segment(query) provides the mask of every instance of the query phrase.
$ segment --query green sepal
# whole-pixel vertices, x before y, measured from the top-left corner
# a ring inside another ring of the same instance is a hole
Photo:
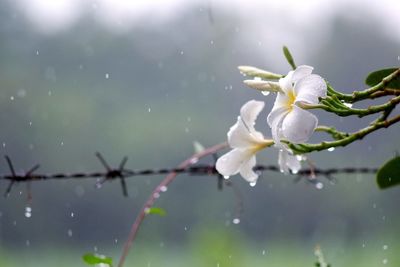
[[[294,71],[295,68],[296,70],[296,65],[292,56],[289,50],[286,46],[283,46],[283,52],[286,59]]]

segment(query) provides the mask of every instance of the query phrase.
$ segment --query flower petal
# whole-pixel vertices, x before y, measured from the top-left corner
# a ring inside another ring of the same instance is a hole
[[[289,108],[288,110],[285,106],[277,107],[277,108],[274,106],[273,110],[270,112],[267,118],[267,121],[272,131],[272,137],[275,143],[275,145],[281,145],[280,140],[282,137],[281,128],[282,122],[287,114],[289,113]]]
[[[219,173],[224,176],[229,176],[234,175],[238,173],[243,163],[249,161],[252,155],[251,151],[243,149],[233,149],[219,158],[216,163],[216,168]]]
[[[280,167],[281,172],[285,173],[285,174],[289,173],[289,169],[293,172],[291,173],[296,173],[301,169],[301,165],[300,162],[295,155],[290,154],[287,150],[283,149],[282,148],[279,152],[278,163]]]
[[[315,104],[319,103],[318,97],[326,97],[327,93],[327,86],[324,80],[321,76],[314,74],[305,77],[299,80],[295,85],[294,89],[296,97],[296,103],[303,102],[311,104]]]
[[[310,75],[311,75],[312,71],[313,71],[313,67],[306,65],[299,65],[294,71],[292,77],[292,82],[295,83],[301,79]]]
[[[279,84],[284,94],[286,94],[293,89],[293,84],[292,80],[293,72],[295,71],[291,71],[283,78],[279,79]]]
[[[243,105],[240,111],[240,115],[243,121],[246,125],[247,126],[253,128],[254,125],[258,115],[264,107],[265,103],[261,101],[251,100],[249,101]]]
[[[253,154],[248,161],[243,163],[240,169],[240,173],[243,178],[247,181],[249,182],[253,182],[257,181],[258,177],[258,174],[253,171],[253,168],[256,164],[256,158]]]
[[[318,123],[318,120],[316,116],[309,112],[300,108],[299,106],[293,105],[293,110],[287,114],[282,123],[282,132],[284,137],[289,141],[293,143],[302,143],[307,141],[312,134]]]
[[[245,148],[264,142],[264,138],[262,134],[254,129],[254,127],[250,127],[244,124],[242,118],[238,115],[238,120],[236,124],[233,125],[230,129],[227,134],[230,147],[235,148]]]

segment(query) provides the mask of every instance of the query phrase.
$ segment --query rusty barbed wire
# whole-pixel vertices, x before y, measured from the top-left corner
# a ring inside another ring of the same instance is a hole
[[[214,164],[199,164],[185,168],[169,168],[151,169],[133,170],[124,167],[129,159],[125,156],[117,168],[111,167],[98,151],[95,155],[104,167],[106,171],[100,172],[86,172],[64,173],[36,174],[34,172],[38,170],[40,165],[36,164],[26,172],[20,174],[16,173],[13,162],[9,156],[4,156],[11,173],[0,175],[0,181],[10,181],[5,192],[5,196],[9,195],[13,187],[16,183],[48,180],[69,179],[104,178],[97,182],[96,185],[101,185],[107,181],[119,179],[121,183],[123,196],[129,196],[125,179],[138,176],[142,176],[165,175],[171,173],[176,173],[180,174],[184,173],[199,176],[217,176],[218,185],[218,189],[222,190],[225,178],[216,171],[215,166],[216,155],[213,155]],[[303,178],[307,181],[316,184],[319,180],[316,178],[321,177],[327,178],[330,181],[335,181],[333,176],[339,174],[371,174],[377,172],[377,168],[357,168],[353,167],[337,168],[321,169],[312,167],[298,171],[296,174],[295,183]],[[253,170],[261,173],[267,171],[276,172],[280,172],[279,167],[274,165],[256,165]]]

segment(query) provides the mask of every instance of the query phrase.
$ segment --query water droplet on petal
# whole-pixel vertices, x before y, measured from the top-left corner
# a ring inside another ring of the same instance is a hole
[[[331,152],[335,150],[335,147],[331,147],[327,149],[330,153]]]
[[[229,175],[225,175],[224,177],[223,175],[224,179],[229,179],[231,177]]]
[[[254,182],[250,182],[249,184],[252,188],[253,187],[255,186],[257,182],[255,181]]]

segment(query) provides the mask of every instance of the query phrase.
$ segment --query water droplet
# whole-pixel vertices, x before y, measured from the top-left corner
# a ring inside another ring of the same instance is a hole
[[[293,170],[291,170],[292,174],[296,174],[300,171],[297,169]]]
[[[186,127],[185,129],[185,133],[189,133],[189,128]]]
[[[362,248],[365,248],[366,246],[366,244],[364,242],[362,245]]]
[[[30,240],[26,240],[25,244],[26,242],[26,246],[30,246]]]
[[[36,55],[39,55],[39,50],[37,50],[36,53]]]
[[[63,146],[64,144],[63,140],[62,142],[61,140],[60,145]]]
[[[197,163],[199,159],[197,157],[193,157],[190,161],[191,164],[196,164]]]
[[[109,79],[110,76],[109,73],[106,73],[105,76],[106,79]]]
[[[114,243],[117,244],[118,243],[118,239],[114,239]]]
[[[180,54],[183,55],[184,53],[184,51],[180,51]]]
[[[387,260],[386,258],[382,260],[383,265],[384,264],[387,264],[388,262],[388,258]]]
[[[383,250],[387,250],[388,249],[388,245],[383,245]]]
[[[343,102],[344,105],[349,108],[352,108],[353,104],[349,103],[347,103]]]
[[[168,188],[166,187],[168,186],[161,186],[160,189],[161,192],[166,192]]]
[[[375,210],[377,208],[377,204],[375,203],[374,202],[372,206]]]
[[[213,39],[212,41],[211,39],[210,44],[213,45],[214,43]]]
[[[160,194],[156,192],[156,193],[153,194],[154,199],[155,198],[159,198],[160,196]]]
[[[151,108],[149,106],[148,110],[149,114],[151,112]]]
[[[324,186],[323,183],[319,182],[318,181],[315,185],[316,188],[319,189],[323,189]]]
[[[71,229],[68,229],[67,233],[69,237],[72,237],[73,233]]]
[[[335,147],[331,147],[327,149],[330,153],[331,152],[335,150]]]
[[[30,126],[32,126],[32,122],[30,120],[29,125]]]
[[[70,214],[70,218],[71,216],[73,219],[74,215],[74,212],[71,212]]]
[[[231,177],[229,175],[225,175],[224,177],[223,175],[224,179],[229,179]]]
[[[266,251],[264,249],[262,252],[262,255],[265,255],[266,253]]]
[[[187,225],[186,227],[185,225],[184,230],[187,231],[188,229]]]
[[[26,218],[30,218],[32,215],[32,208],[30,206],[26,206],[25,209],[25,216]]]
[[[4,141],[2,144],[3,148],[6,147],[6,143]]]
[[[15,99],[14,96],[11,96],[10,99],[12,101]]]
[[[98,249],[97,246],[94,246],[93,250],[94,248],[94,252],[97,252]]]
[[[49,90],[48,92],[48,96],[51,96],[52,95],[52,91]]]
[[[235,218],[232,220],[233,224],[239,224],[240,223],[240,219],[239,218]]]
[[[250,182],[249,184],[252,188],[253,187],[255,186],[257,182],[255,181],[254,182]]]

